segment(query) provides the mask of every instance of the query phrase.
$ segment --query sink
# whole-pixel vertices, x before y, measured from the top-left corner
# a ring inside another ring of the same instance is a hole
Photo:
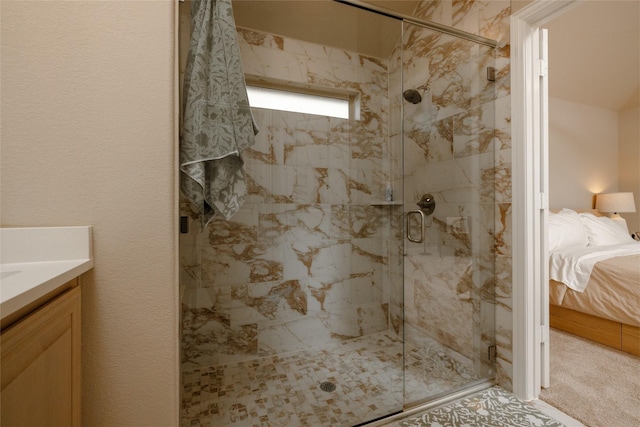
[[[63,290],[67,283],[93,268],[92,245],[92,228],[88,226],[73,226],[69,227],[48,227],[0,228],[0,278],[1,282],[0,297],[0,324],[6,324],[18,314],[43,298]]]

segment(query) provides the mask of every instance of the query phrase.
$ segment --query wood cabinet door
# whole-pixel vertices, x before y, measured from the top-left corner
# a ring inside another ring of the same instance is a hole
[[[0,335],[1,359],[1,408],[0,423],[3,427],[42,426],[80,426],[80,286],[75,286],[9,328]]]

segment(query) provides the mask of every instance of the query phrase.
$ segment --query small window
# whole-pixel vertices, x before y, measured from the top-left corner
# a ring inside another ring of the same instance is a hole
[[[301,91],[297,91],[295,87],[285,89],[275,88],[267,88],[248,85],[247,90],[250,105],[253,107],[295,112],[335,117],[347,119],[355,115],[349,113],[354,110],[352,107],[352,97],[345,95],[306,93]]]

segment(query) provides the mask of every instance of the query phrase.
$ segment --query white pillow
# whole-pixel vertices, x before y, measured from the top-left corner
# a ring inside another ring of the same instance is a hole
[[[569,209],[563,209],[557,213],[549,213],[548,224],[548,235],[549,251],[554,251],[570,247],[584,247],[588,246],[589,242],[587,231],[577,212]]]
[[[597,217],[591,214],[585,213],[581,213],[580,217],[588,233],[589,246],[601,246],[621,244],[631,242],[631,237],[624,230],[611,219],[607,217]]]

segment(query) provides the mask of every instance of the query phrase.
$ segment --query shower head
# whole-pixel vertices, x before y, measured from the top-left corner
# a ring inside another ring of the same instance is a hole
[[[422,97],[420,93],[415,89],[408,89],[403,92],[403,98],[407,101],[413,104],[417,104],[421,102],[422,101]]]
[[[427,92],[431,89],[428,85],[418,87],[417,89],[408,89],[403,92],[403,98],[407,101],[413,104],[419,104],[422,100],[422,95],[420,94],[420,90],[424,90],[422,91]]]

